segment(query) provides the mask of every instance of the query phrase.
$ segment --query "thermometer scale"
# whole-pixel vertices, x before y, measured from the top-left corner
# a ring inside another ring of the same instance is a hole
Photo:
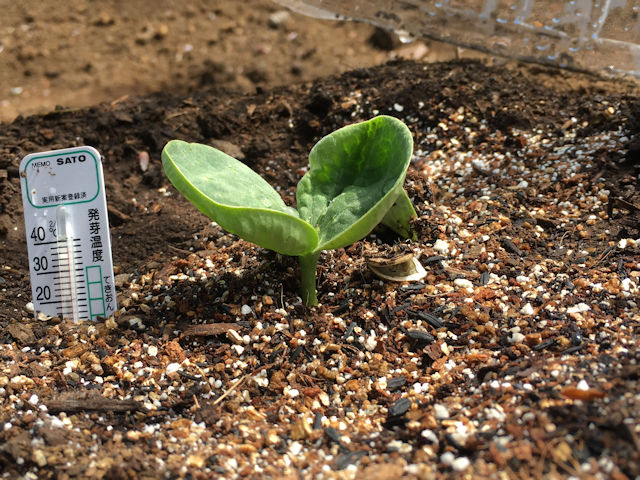
[[[21,162],[20,172],[34,310],[35,317],[39,314],[71,319],[76,322],[82,320],[95,320],[113,315],[117,307],[107,210],[101,159],[99,154],[94,148],[85,146],[26,155]]]

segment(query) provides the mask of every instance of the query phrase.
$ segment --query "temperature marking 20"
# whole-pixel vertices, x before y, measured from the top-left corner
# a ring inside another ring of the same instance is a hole
[[[107,211],[101,160],[97,151],[91,147],[77,147],[68,149],[32,154],[21,160],[20,171],[34,308],[36,316],[40,312],[46,315],[71,318],[75,321],[111,316],[117,308]]]

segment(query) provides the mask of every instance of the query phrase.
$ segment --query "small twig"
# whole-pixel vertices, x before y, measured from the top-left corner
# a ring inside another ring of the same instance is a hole
[[[630,210],[638,212],[640,212],[640,207],[622,198],[615,198],[614,200],[618,205],[620,207]]]
[[[110,103],[111,106],[115,106],[124,101],[128,99],[130,95],[128,94],[126,94],[114,100]]]
[[[606,168],[601,168],[599,172],[591,179],[591,182],[594,183],[603,176],[606,171]]]
[[[212,405],[217,405],[225,398],[239,387],[249,376],[249,374],[246,374],[238,380],[224,393],[214,401]]]
[[[576,460],[573,455],[568,458],[563,462],[557,459],[551,454],[549,457],[549,459],[553,464],[571,475],[576,475],[574,476],[579,477],[580,466],[578,466]],[[561,443],[561,439],[553,439],[549,444],[549,450],[555,449]]]
[[[164,119],[164,120],[168,120],[191,113],[191,112],[195,110],[192,108],[188,108],[188,109],[177,111],[167,115]]]
[[[185,253],[185,254],[189,255],[193,253],[192,251],[185,250],[174,246],[172,245],[168,245],[168,247],[175,250],[179,252]]]
[[[249,378],[254,376],[263,370],[271,368],[276,363],[268,363],[270,364],[263,365],[252,372],[248,374],[246,374],[235,382],[229,389],[214,401],[211,405],[216,405],[218,404],[231,393],[235,390],[243,383]]]
[[[207,386],[207,391],[210,392],[211,392],[212,389],[207,377],[204,372],[198,365],[194,365],[196,369],[202,377],[202,378],[204,382]]]
[[[481,274],[477,272],[460,269],[454,267],[448,266],[447,266],[442,269],[446,272],[455,275],[461,275],[465,277],[476,278],[480,277]],[[521,251],[520,254],[522,253]]]
[[[242,327],[239,325],[234,323],[224,322],[219,323],[191,325],[184,331],[183,336],[215,336],[221,334],[226,333],[230,330],[238,330]]]
[[[285,307],[284,299],[283,294],[283,284],[281,284],[280,287],[280,292],[281,308],[284,309]]]
[[[611,253],[611,252],[615,250],[616,246],[615,245],[609,247],[602,253],[600,257],[595,263],[593,266],[594,267],[596,266],[605,260]]]
[[[45,403],[50,413],[67,412],[98,411],[125,412],[140,410],[145,410],[141,403],[133,400],[121,400],[108,398],[96,393],[81,391],[82,392],[61,395],[57,398],[46,401]]]

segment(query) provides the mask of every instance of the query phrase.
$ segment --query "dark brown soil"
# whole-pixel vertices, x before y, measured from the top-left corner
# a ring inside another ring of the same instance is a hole
[[[428,64],[399,61],[302,84],[268,89],[255,94],[226,94],[202,88],[187,95],[160,93],[17,119],[0,127],[0,353],[3,363],[0,373],[0,462],[6,478],[206,478],[216,477],[289,478],[392,478],[489,477],[552,478],[633,478],[640,475],[638,371],[638,291],[640,282],[638,153],[640,104],[635,86],[520,65],[493,68],[474,61]],[[305,308],[297,297],[297,262],[250,245],[212,225],[169,185],[160,165],[160,151],[173,138],[206,143],[220,141],[280,190],[289,205],[312,144],[333,129],[382,113],[401,117],[413,132],[416,154],[408,173],[407,190],[418,210],[417,237],[409,246],[421,254],[428,275],[422,284],[380,282],[364,265],[363,252],[403,242],[383,229],[351,247],[322,255],[318,281],[319,308]],[[59,320],[35,321],[25,308],[31,297],[18,175],[18,163],[27,153],[84,144],[96,147],[103,155],[120,307],[114,322],[75,326]],[[150,156],[149,170],[142,172],[139,157],[144,151]]]

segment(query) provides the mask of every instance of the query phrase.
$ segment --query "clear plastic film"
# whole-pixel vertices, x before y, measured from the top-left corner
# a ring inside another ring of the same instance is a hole
[[[640,76],[640,1],[620,0],[567,0],[561,1],[539,0],[489,0],[479,1],[445,0],[275,0],[280,4],[300,13],[321,18],[346,19],[362,21],[412,37],[432,39],[492,54],[535,63],[548,64],[567,69],[610,75]]]

